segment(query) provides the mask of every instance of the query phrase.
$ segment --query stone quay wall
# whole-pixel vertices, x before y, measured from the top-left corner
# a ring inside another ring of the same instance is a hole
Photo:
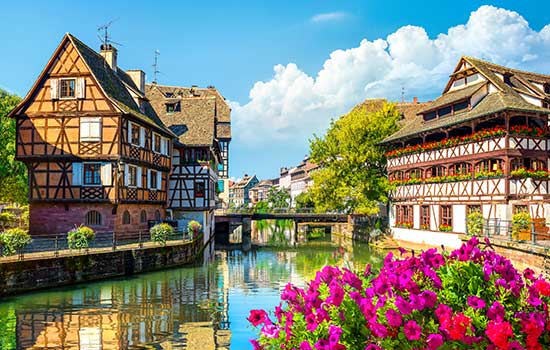
[[[202,236],[193,241],[182,243],[169,243],[165,246],[146,247],[139,249],[122,249],[114,251],[106,251],[94,253],[36,259],[0,263],[0,297],[24,292],[116,277],[124,276],[192,263],[200,256],[204,246]]]

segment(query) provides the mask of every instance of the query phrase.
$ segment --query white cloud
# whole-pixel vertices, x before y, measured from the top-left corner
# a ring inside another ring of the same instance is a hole
[[[339,116],[366,98],[383,97],[396,100],[400,98],[402,85],[406,91],[406,97],[410,100],[414,95],[424,99],[433,98],[442,90],[449,74],[462,55],[471,55],[505,65],[547,73],[550,67],[550,24],[539,31],[532,29],[523,17],[515,12],[490,6],[483,6],[471,13],[467,23],[453,27],[433,38],[428,37],[425,28],[414,26],[404,26],[386,37],[373,40],[363,39],[357,47],[332,52],[315,77],[307,75],[294,63],[275,66],[272,80],[255,83],[249,94],[250,100],[245,104],[233,103],[234,136],[239,144],[247,144],[263,151],[257,157],[264,157],[282,145],[299,150],[313,133],[322,133],[329,124],[330,119]]]
[[[323,22],[336,21],[344,19],[349,16],[348,15],[348,14],[344,12],[331,12],[329,13],[325,13],[317,14],[311,17],[309,21],[316,23]]]

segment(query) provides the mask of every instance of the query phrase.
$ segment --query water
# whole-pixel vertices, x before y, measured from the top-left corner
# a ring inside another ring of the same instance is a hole
[[[252,349],[248,341],[255,334],[246,321],[250,309],[263,308],[271,309],[278,304],[280,291],[288,281],[301,285],[314,276],[315,272],[324,265],[334,264],[362,270],[367,262],[378,266],[381,262],[381,256],[363,245],[327,236],[293,247],[260,247],[249,252],[233,251],[212,251],[212,256],[196,266],[179,268],[125,278],[55,289],[2,299],[0,303],[0,349],[56,349],[77,350],[144,349],[235,349]]]

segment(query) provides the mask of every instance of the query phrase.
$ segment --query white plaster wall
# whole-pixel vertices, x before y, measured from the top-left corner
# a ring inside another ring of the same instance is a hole
[[[430,205],[430,226],[431,230],[435,231],[439,231],[439,205]]]
[[[466,205],[458,204],[460,205],[453,205],[453,232],[462,233],[466,233]]]
[[[420,205],[414,205],[413,208],[413,227],[419,229],[420,227]]]
[[[536,106],[542,107],[542,103],[541,100],[525,94],[520,94],[523,99],[528,102]]]
[[[427,231],[421,230],[415,230],[400,228],[392,228],[393,235],[394,239],[416,243],[438,246],[442,245],[449,248],[459,248],[462,244],[458,234]]]

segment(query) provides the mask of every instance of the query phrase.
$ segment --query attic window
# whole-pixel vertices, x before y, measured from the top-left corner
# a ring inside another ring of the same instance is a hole
[[[467,100],[454,104],[453,108],[454,112],[455,113],[468,108],[469,103],[468,100]]]
[[[170,98],[174,96],[174,93],[170,92],[166,92],[165,94],[166,98]]]
[[[424,120],[427,121],[437,118],[435,117],[437,116],[435,111],[434,111],[432,112],[431,112],[424,114]]]
[[[75,79],[61,79],[60,84],[60,98],[74,98],[75,96]]]
[[[440,117],[450,114],[451,114],[452,110],[452,107],[450,106],[446,106],[448,107],[444,107],[440,109],[439,109],[438,113]]]
[[[179,112],[181,110],[180,106],[180,102],[176,102],[178,103],[167,103],[166,106],[166,112],[169,113]]]
[[[550,84],[546,83],[545,85],[544,83],[544,91],[546,94],[550,94]]]
[[[507,72],[508,73],[504,73],[503,78],[503,80],[506,84],[511,85],[511,81],[510,80],[511,74]]]

